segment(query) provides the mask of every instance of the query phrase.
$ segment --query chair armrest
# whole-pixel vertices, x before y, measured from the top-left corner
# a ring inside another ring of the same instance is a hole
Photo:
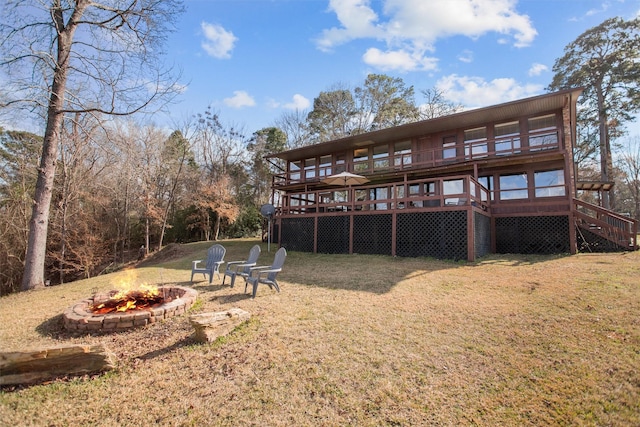
[[[195,268],[196,267],[198,263],[202,262],[202,260],[196,260],[192,261],[192,268]]]
[[[235,261],[227,262],[227,267],[234,265],[241,264],[245,262],[244,260],[242,261]]]
[[[261,275],[266,274],[272,273],[279,272],[283,269],[280,268],[276,269],[270,269],[268,266],[267,269],[264,269],[256,270],[258,274],[254,277],[258,277],[258,279]]]

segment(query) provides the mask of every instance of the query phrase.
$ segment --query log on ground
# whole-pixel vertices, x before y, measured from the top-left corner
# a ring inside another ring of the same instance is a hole
[[[12,352],[0,352],[0,385],[34,384],[64,376],[74,376],[102,372],[113,369],[116,361],[116,356],[103,345],[73,345],[38,349],[32,351]]]
[[[197,341],[203,343],[215,341],[218,337],[226,335],[236,328],[236,327],[250,318],[250,314],[242,309],[236,308],[232,308],[226,311],[210,313],[204,313],[193,315],[189,317],[190,322],[194,328],[195,332],[194,336]]]

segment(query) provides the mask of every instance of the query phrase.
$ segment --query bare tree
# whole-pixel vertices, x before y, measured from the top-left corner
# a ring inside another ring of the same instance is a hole
[[[22,284],[22,290],[43,286],[48,223],[61,127],[65,114],[80,112],[114,115],[129,115],[150,107],[156,102],[176,93],[176,82],[170,71],[162,70],[158,56],[165,38],[182,9],[181,0],[105,0],[101,2],[90,0],[45,0],[39,1],[9,0],[5,2],[0,30],[0,66],[6,73],[11,86],[1,101],[3,107],[23,108],[27,111],[38,108],[46,118],[42,152],[29,231],[29,238]]]
[[[424,96],[426,100],[425,103],[419,106],[420,114],[420,118],[423,120],[427,120],[459,112],[463,110],[463,106],[460,104],[456,104],[447,100],[445,92],[435,88],[422,90],[421,92]]]
[[[640,136],[636,136],[628,140],[627,144],[623,145],[622,151],[619,156],[618,165],[624,175],[624,179],[625,189],[629,197],[628,207],[635,219],[640,220]]]

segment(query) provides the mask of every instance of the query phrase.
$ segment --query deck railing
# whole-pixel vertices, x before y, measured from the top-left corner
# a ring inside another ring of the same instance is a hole
[[[278,215],[321,214],[333,214],[337,212],[386,211],[397,209],[423,209],[448,208],[464,206],[475,206],[483,210],[489,210],[489,191],[472,177],[467,175],[449,177],[415,180],[404,182],[361,186],[355,187],[338,187],[306,192],[293,192],[282,195],[281,206],[278,210]]]
[[[576,199],[574,199],[576,222],[577,225],[591,232],[617,244],[622,247],[635,250],[638,249],[638,221],[612,212],[596,205]]]
[[[297,170],[274,174],[273,183],[275,187],[299,183],[315,183],[333,174],[347,171],[367,176],[395,172],[411,171],[488,158],[497,158],[521,154],[538,153],[559,148],[559,137],[557,131],[546,131],[528,134],[529,145],[521,146],[521,136],[504,137],[488,140],[475,141],[467,144],[459,144],[455,147],[445,148],[441,147],[418,151],[392,153],[382,156],[338,164],[319,164]]]

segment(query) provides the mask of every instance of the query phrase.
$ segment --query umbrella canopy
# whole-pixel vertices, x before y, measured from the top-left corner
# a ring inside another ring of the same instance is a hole
[[[350,186],[363,184],[369,182],[369,179],[363,176],[354,174],[349,172],[342,172],[337,174],[329,176],[322,180],[322,182],[331,185]]]

